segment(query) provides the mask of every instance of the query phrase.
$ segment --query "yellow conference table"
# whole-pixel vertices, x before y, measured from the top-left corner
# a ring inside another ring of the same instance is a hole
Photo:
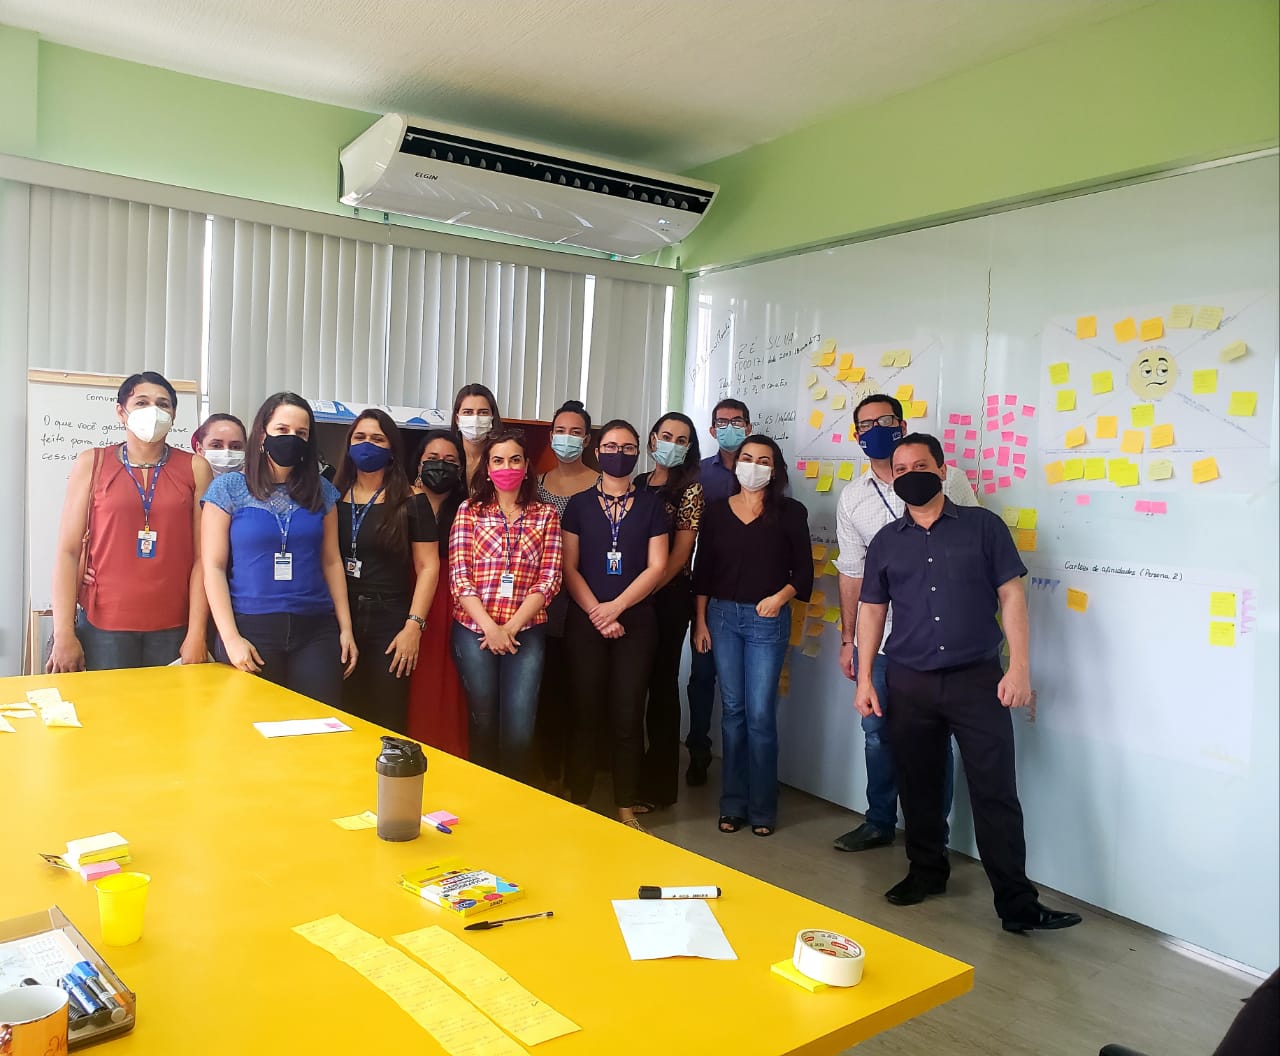
[[[430,748],[423,809],[449,809],[462,820],[451,837],[428,830],[408,844],[380,841],[373,830],[344,831],[331,820],[375,808],[379,728],[340,714],[353,732],[266,740],[250,723],[333,714],[311,701],[223,666],[0,679],[0,704],[23,699],[24,690],[53,685],[76,706],[84,728],[45,728],[39,719],[12,719],[17,734],[0,732],[0,762],[5,804],[0,920],[59,905],[138,996],[137,1027],[102,1051],[120,1054],[442,1052],[430,1035],[370,982],[290,929],[333,913],[382,938],[439,923],[464,938],[582,1030],[534,1046],[539,1056],[639,1053],[833,1054],[971,989],[971,966]],[[739,959],[630,961],[609,900],[634,897],[640,884],[716,884],[725,892],[711,905]],[[124,949],[101,945],[93,886],[42,861],[37,852],[60,852],[66,840],[112,830],[129,839],[135,868],[154,877],[142,941]],[[552,909],[556,916],[484,932],[462,932],[462,922],[397,886],[400,874],[450,854],[521,884],[527,897],[492,913],[493,918]],[[867,966],[860,986],[809,993],[769,972],[771,964],[789,956],[799,928],[842,931],[864,946]]]

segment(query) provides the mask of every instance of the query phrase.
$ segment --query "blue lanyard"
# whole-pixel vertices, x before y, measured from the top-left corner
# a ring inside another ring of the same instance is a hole
[[[351,557],[355,560],[357,553],[357,540],[359,532],[368,511],[374,505],[384,489],[385,485],[377,490],[366,504],[358,510],[354,498],[354,488],[349,492],[350,498],[352,531],[351,532]]]
[[[621,497],[610,496],[604,492],[601,485],[597,484],[597,490],[604,504],[606,515],[610,523],[611,533],[611,550],[617,552],[620,526],[628,513],[627,504],[636,490],[629,485],[628,491]]]
[[[281,541],[280,554],[287,553],[287,543],[292,514],[297,508],[296,502],[291,504],[283,516],[279,513],[273,511],[280,531]]]
[[[133,468],[129,463],[126,444],[121,444],[120,451],[120,457],[132,482],[134,483],[140,497],[144,514],[144,530],[149,531],[149,516],[161,470],[167,461],[169,450],[167,446],[159,462],[153,467],[148,487],[145,491],[141,481],[133,474]]]
[[[898,520],[898,515],[894,513],[892,506],[889,504],[878,483],[873,480],[872,485],[893,520]]]
[[[504,547],[506,551],[507,563],[506,567],[508,572],[512,570],[514,559],[515,546],[518,546],[526,513],[523,508],[520,516],[515,523],[515,539],[513,543],[510,537],[510,524],[506,516],[499,507],[499,516],[503,519],[504,535]]]

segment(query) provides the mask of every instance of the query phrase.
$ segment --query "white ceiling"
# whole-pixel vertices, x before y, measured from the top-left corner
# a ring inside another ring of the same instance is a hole
[[[769,140],[853,105],[866,104],[1042,42],[1067,29],[1124,13],[1155,0],[108,0],[0,0],[0,20],[59,43],[177,71],[378,113],[394,111],[497,131],[678,171]]]

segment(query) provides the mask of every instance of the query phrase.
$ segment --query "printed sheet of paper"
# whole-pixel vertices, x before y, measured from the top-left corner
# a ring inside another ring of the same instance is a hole
[[[423,962],[508,1032],[525,1044],[531,1046],[579,1030],[579,1026],[541,1001],[511,977],[499,966],[461,939],[439,926],[432,926],[414,932],[392,936],[393,940]]]
[[[270,722],[254,722],[254,726],[264,737],[271,738],[286,737],[339,732],[349,732],[351,728],[336,718],[329,718],[286,720]]]
[[[690,956],[721,960],[737,960],[736,956],[710,906],[702,899],[667,899],[645,900],[612,900],[622,934],[632,960],[643,960],[682,956]]]

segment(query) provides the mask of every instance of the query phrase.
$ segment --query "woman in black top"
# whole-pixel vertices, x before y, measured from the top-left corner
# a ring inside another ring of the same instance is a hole
[[[638,773],[643,750],[643,709],[657,631],[652,595],[668,561],[668,519],[659,495],[635,488],[631,476],[639,456],[639,436],[633,425],[617,419],[603,426],[597,451],[602,476],[597,486],[570,499],[562,521],[564,579],[572,600],[566,622],[566,646],[575,666],[571,675],[574,712],[569,773],[570,797],[575,804],[587,804],[595,777],[596,731],[602,714],[609,714],[612,722],[612,762],[615,802],[621,822],[640,830],[633,809],[638,797]]]
[[[421,635],[436,587],[440,567],[435,519],[426,498],[412,493],[406,472],[399,429],[384,411],[369,408],[353,423],[335,484],[341,496],[338,506],[338,542],[344,564],[356,643],[361,655],[354,672],[343,685],[343,709],[398,733],[407,732],[409,678],[417,663]]]
[[[736,496],[708,505],[703,522],[694,577],[696,599],[695,648],[702,652],[713,650],[721,692],[723,772],[719,825],[721,832],[734,832],[749,822],[755,835],[768,837],[775,831],[777,808],[777,688],[790,634],[789,602],[794,599],[807,602],[814,582],[806,507],[785,495],[788,480],[785,460],[775,440],[763,435],[748,436],[738,453],[734,471],[741,488]]]

